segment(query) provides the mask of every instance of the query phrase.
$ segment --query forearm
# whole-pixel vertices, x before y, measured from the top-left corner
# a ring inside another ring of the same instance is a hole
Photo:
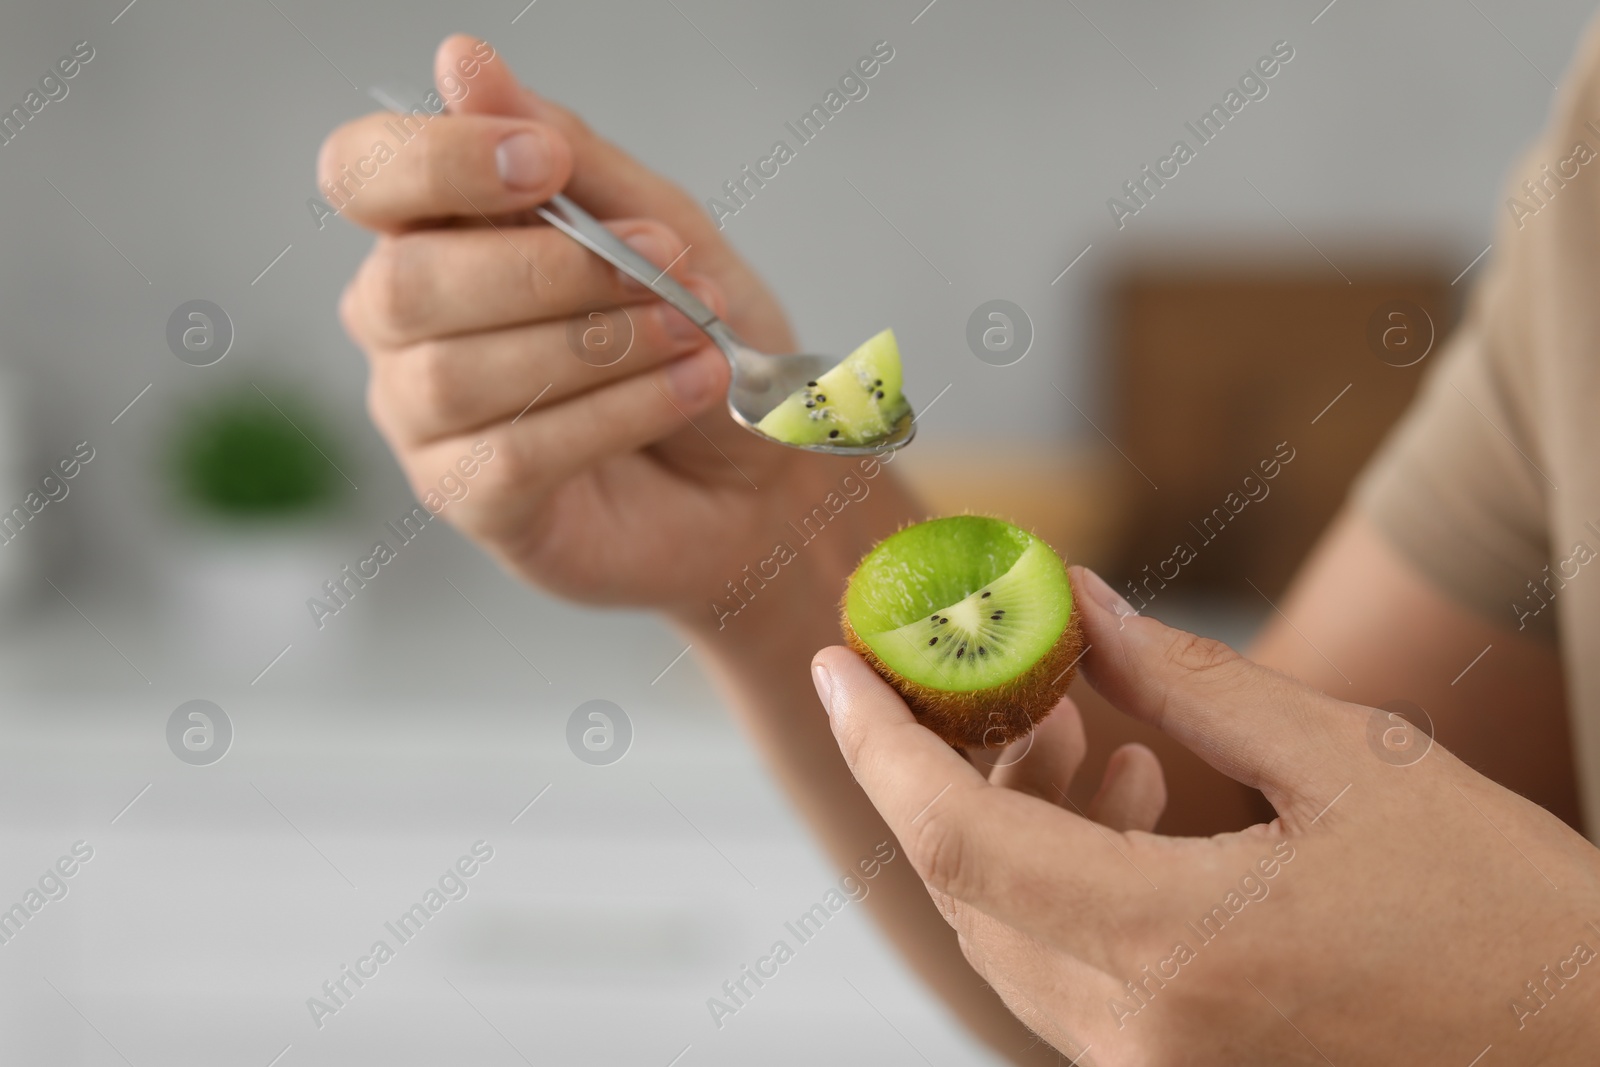
[[[1274,616],[1249,650],[1250,657],[1338,698],[1375,706],[1402,699],[1426,709],[1438,741],[1480,772],[1535,801],[1581,830],[1560,660],[1555,649],[1493,626],[1436,589],[1393,549],[1371,521],[1352,511],[1337,519],[1283,600],[1283,616]]]
[[[741,597],[673,613],[742,726],[839,868],[850,870],[893,835],[861,790],[840,755],[810,678],[809,662],[816,649],[840,642],[837,605],[850,570],[871,545],[906,521],[924,517],[912,497],[887,470],[857,482],[870,490],[842,507],[822,528],[795,526],[786,536],[794,557],[778,569],[777,577],[741,586]],[[903,857],[882,867],[866,900],[875,917],[906,959],[979,1037],[1017,1064],[1057,1064],[1059,1058],[1017,1021],[962,957],[955,935],[937,911],[918,877]],[[757,561],[728,560],[729,579],[738,582]],[[835,487],[821,477],[811,491],[820,504]],[[801,494],[795,523],[810,509]]]

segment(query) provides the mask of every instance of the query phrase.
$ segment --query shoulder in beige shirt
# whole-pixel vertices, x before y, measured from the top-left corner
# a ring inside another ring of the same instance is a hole
[[[1453,596],[1508,629],[1560,644],[1585,810],[1590,827],[1600,827],[1600,26],[1591,25],[1547,131],[1511,173],[1487,270],[1462,326],[1438,358],[1423,392],[1356,487],[1355,503],[1415,566]]]

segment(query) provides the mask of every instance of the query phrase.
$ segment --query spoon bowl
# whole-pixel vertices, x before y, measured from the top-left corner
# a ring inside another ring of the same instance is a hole
[[[845,445],[829,442],[795,444],[771,437],[758,428],[758,423],[788,397],[835,367],[840,361],[838,357],[809,354],[799,354],[776,357],[754,350],[737,339],[721,322],[704,328],[729,360],[733,368],[728,397],[728,408],[735,421],[752,433],[787,447],[844,456],[874,454],[897,449],[910,442],[915,432],[914,417],[909,410],[898,420],[888,433],[861,444]]]

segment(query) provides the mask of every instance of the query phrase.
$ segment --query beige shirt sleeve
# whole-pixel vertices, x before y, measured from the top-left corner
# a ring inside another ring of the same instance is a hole
[[[1414,566],[1448,594],[1496,624],[1554,641],[1555,611],[1528,612],[1529,582],[1537,578],[1549,559],[1544,493],[1548,490],[1527,416],[1515,399],[1519,376],[1528,373],[1518,357],[1528,352],[1511,308],[1505,308],[1508,265],[1501,262],[1474,301],[1466,321],[1446,345],[1415,403],[1356,485],[1354,503]]]
[[[1558,548],[1587,533],[1566,513],[1597,484],[1594,458],[1585,455],[1582,423],[1600,419],[1600,409],[1584,414],[1595,376],[1600,274],[1600,122],[1600,27],[1599,20],[1588,31],[1544,135],[1513,168],[1497,211],[1500,225],[1463,325],[1431,359],[1435,362],[1416,401],[1356,484],[1352,501],[1411,563],[1449,595],[1496,624],[1549,642],[1557,639],[1557,619],[1570,609],[1556,610],[1541,585]]]
[[[1567,685],[1568,710],[1589,834],[1600,834],[1600,471],[1600,24],[1599,17],[1589,27],[1544,136],[1513,169],[1498,207],[1500,225],[1462,329],[1435,358],[1422,393],[1356,486],[1354,503],[1426,578],[1497,625],[1557,642]]]

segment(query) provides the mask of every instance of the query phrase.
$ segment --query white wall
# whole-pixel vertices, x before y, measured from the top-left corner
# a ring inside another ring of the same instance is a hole
[[[1541,3],[1536,14],[1510,0],[1427,0],[1398,7],[1361,0],[1303,2],[1025,4],[939,0],[913,23],[924,1],[755,5],[707,0],[600,4],[540,0],[513,25],[519,2],[278,4],[315,48],[270,5],[141,0],[112,24],[123,0],[68,6],[34,1],[0,14],[0,101],[15,102],[76,40],[89,39],[97,57],[15,142],[0,148],[0,355],[29,370],[44,459],[86,436],[107,448],[106,469],[74,513],[102,562],[115,566],[138,541],[139,517],[164,506],[145,473],[160,427],[185,395],[223,383],[302,381],[357,444],[365,507],[385,514],[404,492],[362,412],[363,364],[335,322],[334,299],[368,242],[342,223],[318,233],[306,208],[315,149],[329,127],[372,106],[352,85],[425,76],[436,40],[456,28],[486,35],[539,89],[578,107],[615,139],[704,197],[758,155],[877,39],[892,42],[895,60],[727,229],[787,301],[808,347],[839,352],[886,324],[900,332],[915,398],[955,385],[925,424],[928,435],[1045,438],[1091,433],[1050,388],[1053,382],[1096,411],[1093,337],[1096,288],[1120,254],[1181,239],[1213,246],[1275,246],[1310,254],[1246,178],[1320,246],[1366,239],[1397,249],[1441,245],[1463,265],[1487,242],[1499,175],[1540,124],[1589,9],[1576,0]],[[1104,203],[1279,38],[1292,42],[1296,56],[1222,136],[1120,234]],[[226,361],[202,371],[181,364],[165,349],[163,325],[176,304],[201,296],[229,310],[240,337]],[[968,313],[991,296],[1021,303],[1038,328],[1033,354],[1006,371],[980,365],[963,341]],[[148,382],[155,386],[115,428],[108,420]],[[1050,281],[1089,242],[1095,248],[1055,287]],[[287,244],[294,247],[257,285],[250,282]],[[47,182],[48,178],[105,234],[100,236]],[[848,182],[893,220],[897,235]]]

